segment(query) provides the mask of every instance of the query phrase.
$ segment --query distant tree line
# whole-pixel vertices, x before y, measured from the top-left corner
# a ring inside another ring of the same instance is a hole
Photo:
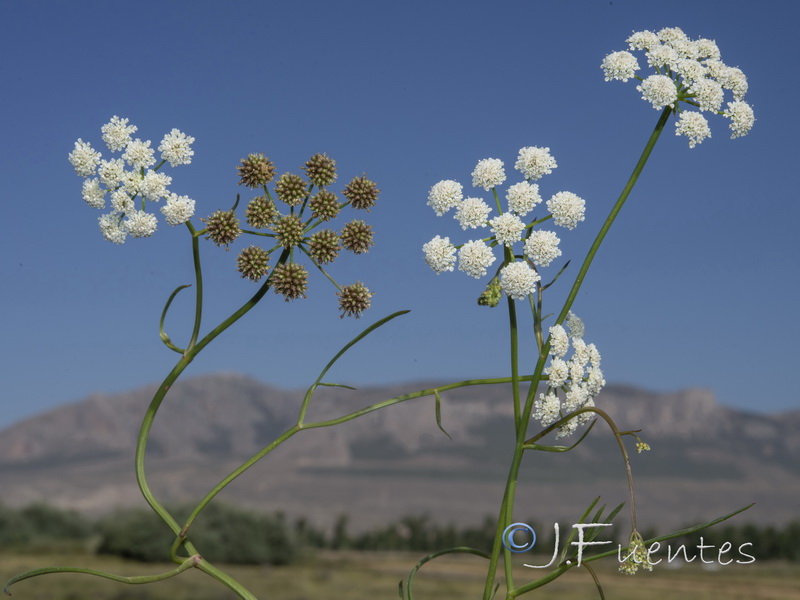
[[[453,524],[436,524],[425,516],[410,516],[366,532],[351,532],[348,517],[340,516],[329,531],[316,527],[303,518],[290,521],[281,513],[265,514],[215,502],[207,507],[190,531],[190,537],[210,560],[229,563],[282,565],[295,561],[306,549],[360,550],[369,551],[392,550],[425,553],[456,546],[468,546],[486,551],[491,549],[494,536],[494,522],[488,517],[479,526],[459,527]],[[0,506],[0,552],[80,550],[144,561],[167,561],[173,535],[149,509],[123,509],[92,520],[83,515],[41,504],[35,504],[21,509]],[[698,545],[703,536],[703,543],[720,546],[727,541],[735,547],[750,542],[750,553],[758,560],[779,559],[800,562],[800,520],[782,527],[745,525],[722,525],[670,542],[676,544]],[[545,555],[551,555],[555,544],[553,527],[541,528],[531,523],[539,536],[535,550]],[[560,548],[564,545],[569,534],[569,525],[561,525]],[[182,515],[188,513],[177,508],[173,514]],[[650,531],[645,539],[656,534]]]

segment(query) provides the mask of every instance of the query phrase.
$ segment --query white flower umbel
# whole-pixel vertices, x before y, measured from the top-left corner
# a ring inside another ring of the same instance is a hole
[[[727,109],[724,113],[725,116],[731,119],[730,128],[732,132],[731,139],[744,136],[752,129],[755,120],[752,108],[746,103],[742,101],[735,101],[727,104]]]
[[[546,394],[540,393],[539,398],[534,402],[533,418],[537,419],[545,427],[555,422],[560,416],[560,411],[561,403],[556,393],[551,390]]]
[[[536,289],[536,283],[542,278],[525,262],[513,262],[508,264],[500,270],[500,287],[509,297],[515,300],[521,300],[526,298],[530,294],[534,293]]]
[[[509,210],[521,216],[527,215],[538,204],[543,200],[539,194],[539,189],[537,184],[533,184],[523,181],[509,187],[506,194]]]
[[[186,196],[179,196],[174,193],[170,193],[164,206],[160,209],[168,225],[175,226],[186,222],[194,215],[195,207],[195,201]]]
[[[538,266],[545,267],[549,266],[552,261],[563,254],[558,246],[560,240],[555,232],[543,230],[535,230],[526,241],[524,245],[524,254],[528,257]]]
[[[634,77],[636,72],[640,69],[637,58],[629,52],[625,51],[611,53],[605,57],[601,64],[605,77],[605,81],[618,80],[625,82]]]
[[[548,147],[541,147],[531,146],[520,149],[515,166],[527,179],[539,180],[544,175],[552,173],[553,169],[557,168],[557,164]]]
[[[79,138],[75,143],[73,151],[68,156],[70,162],[79,176],[88,177],[94,174],[100,161],[101,154],[93,149],[90,143],[84,142]]]
[[[99,180],[96,178],[90,178],[84,180],[82,188],[82,196],[85,202],[90,206],[94,208],[103,209],[105,206],[105,198],[106,190],[101,188]]]
[[[130,235],[135,238],[149,237],[156,231],[157,225],[157,220],[155,215],[140,210],[127,214],[123,222],[123,226]]]
[[[585,326],[583,320],[573,312],[569,311],[564,323],[569,330],[569,336],[574,339],[583,339],[585,332]]]
[[[438,274],[447,271],[453,271],[456,260],[456,249],[450,242],[448,237],[443,238],[437,235],[430,241],[423,245],[423,250],[427,264]]]
[[[431,189],[428,196],[428,205],[432,207],[437,216],[441,216],[452,208],[457,207],[462,200],[463,196],[463,188],[461,184],[452,180],[443,180],[434,185]]]
[[[464,230],[468,228],[477,228],[486,226],[488,217],[492,209],[481,199],[472,197],[464,200],[458,206],[454,216]]]
[[[495,262],[496,258],[491,249],[486,243],[481,240],[473,240],[464,244],[458,252],[459,269],[468,275],[477,279],[486,275],[488,268]]]
[[[498,243],[510,246],[521,240],[521,236],[522,232],[525,228],[525,223],[517,216],[508,212],[491,219],[489,222],[490,227],[496,238]]]
[[[168,162],[172,168],[179,165],[190,164],[195,151],[191,150],[191,144],[195,141],[194,137],[188,136],[177,129],[173,128],[170,133],[166,134],[158,147],[158,151],[161,152],[162,159]]]
[[[101,128],[102,137],[107,146],[112,152],[116,152],[125,148],[131,141],[131,135],[137,131],[137,127],[133,125],[128,125],[128,119],[113,116],[109,122]]]
[[[122,157],[127,163],[135,169],[148,168],[155,164],[154,151],[150,146],[151,140],[143,141],[138,138],[128,144]]]
[[[692,41],[679,27],[663,28],[656,33],[649,31],[634,32],[627,40],[630,51],[645,51],[648,63],[656,72],[644,78],[637,87],[643,98],[656,109],[673,108],[680,119],[676,126],[678,135],[686,135],[692,148],[711,135],[707,120],[681,109],[680,103],[684,102],[702,111],[720,114],[731,119],[732,138],[741,137],[749,132],[755,121],[752,108],[743,102],[748,89],[748,81],[741,69],[727,65],[722,61],[720,50],[715,41],[705,38]],[[612,53],[606,57],[601,66],[606,80],[621,79],[611,67],[623,59],[621,53]],[[727,89],[733,97],[726,110],[722,111]]]
[[[113,191],[111,195],[111,204],[114,211],[125,214],[134,210],[134,205],[133,200],[130,195],[126,192],[125,188],[120,188]]]
[[[712,136],[708,122],[702,114],[692,111],[682,111],[679,118],[676,122],[676,135],[683,135],[689,138],[689,147],[691,148],[700,143],[705,139]]]
[[[98,224],[102,234],[106,240],[116,244],[123,244],[127,236],[127,232],[123,227],[121,223],[122,215],[119,213],[114,212],[102,215],[98,219]]]
[[[547,208],[552,214],[554,223],[568,229],[574,229],[577,223],[585,219],[585,201],[573,193],[564,191],[555,194],[547,203]]]
[[[642,93],[642,98],[652,104],[653,108],[658,109],[662,109],[666,106],[674,107],[674,105],[677,100],[677,89],[674,82],[670,77],[663,75],[651,75],[644,80],[636,89]]]
[[[109,188],[113,188],[122,182],[125,176],[125,162],[121,159],[118,158],[107,161],[102,159],[97,171],[101,181],[105,185]]]
[[[569,347],[569,337],[563,326],[559,325],[554,325],[549,328],[550,340],[550,354],[555,357],[559,358],[563,358],[567,352]]]
[[[473,187],[481,187],[486,190],[488,190],[501,184],[505,181],[506,177],[503,167],[503,162],[498,159],[490,158],[479,161],[472,174],[473,182]]]
[[[167,186],[171,184],[172,178],[164,173],[148,170],[141,182],[139,187],[139,191],[144,198],[151,201],[156,201],[167,195]]]
[[[565,384],[569,377],[570,372],[568,363],[561,358],[553,358],[549,367],[545,369],[545,374],[548,374],[548,385],[553,388],[559,388]]]

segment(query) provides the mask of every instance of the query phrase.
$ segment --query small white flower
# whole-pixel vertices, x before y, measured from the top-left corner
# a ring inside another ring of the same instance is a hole
[[[585,219],[585,201],[574,193],[563,191],[553,195],[553,196],[547,203],[547,207],[552,215],[555,224],[570,229],[574,229],[577,223]]]
[[[584,367],[589,363],[589,355],[588,346],[581,337],[572,337],[573,349],[573,355],[572,360]]]
[[[119,158],[107,161],[103,160],[100,163],[98,170],[98,174],[103,184],[109,187],[115,187],[125,178],[125,165],[123,160]]]
[[[677,65],[680,58],[681,58],[679,54],[673,47],[666,45],[657,45],[650,49],[646,54],[649,66],[659,69],[666,68],[674,69]]]
[[[114,152],[124,149],[131,141],[131,135],[137,131],[137,127],[133,125],[128,125],[128,118],[122,119],[115,115],[111,118],[110,122],[102,126],[101,130],[103,140],[111,151]]]
[[[539,397],[534,404],[533,418],[537,419],[545,427],[555,422],[559,418],[560,404],[560,400],[555,392],[550,391],[546,394],[540,393]]]
[[[563,254],[558,246],[560,240],[554,231],[537,230],[532,233],[530,237],[526,240],[523,251],[536,265],[543,267],[549,266],[552,261]]]
[[[564,408],[563,406],[565,412],[569,413],[582,408],[589,398],[588,392],[585,386],[580,382],[573,379],[573,382],[569,390],[565,393]]]
[[[585,328],[583,320],[570,310],[565,320],[565,324],[569,329],[570,336],[574,339],[580,339],[584,337],[585,333]]]
[[[689,147],[692,148],[697,144],[701,143],[706,138],[711,137],[711,133],[709,125],[705,117],[698,112],[692,111],[682,111],[676,124],[676,135],[686,135],[689,139]]]
[[[156,231],[157,225],[157,221],[156,216],[141,210],[126,214],[123,224],[124,228],[132,237],[136,238],[149,237]]]
[[[601,356],[594,343],[592,343],[587,346],[587,348],[589,355],[589,361],[592,368],[599,368],[601,360]]]
[[[746,76],[739,68],[726,66],[721,71],[717,79],[723,88],[732,90],[734,100],[741,101],[744,97],[748,90],[748,84]]]
[[[106,240],[116,244],[120,244],[124,243],[128,232],[122,227],[121,222],[122,215],[115,212],[106,214],[102,215],[98,218],[99,227],[103,236]]]
[[[477,279],[486,275],[487,269],[494,263],[496,259],[490,247],[485,244],[482,240],[476,240],[465,243],[458,252],[459,269],[468,275]]]
[[[554,356],[554,357],[563,358],[569,347],[569,338],[565,329],[560,325],[554,325],[549,328],[550,342],[550,354]]]
[[[514,262],[508,264],[501,269],[500,274],[500,287],[509,297],[515,300],[525,299],[530,294],[534,293],[536,288],[536,282],[541,279],[539,275],[524,262]]]
[[[75,143],[73,151],[68,156],[70,162],[79,176],[88,177],[94,174],[100,161],[101,154],[93,149],[90,143],[84,142],[79,138]]]
[[[702,38],[693,42],[695,46],[695,51],[697,59],[719,59],[721,55],[720,51],[715,41],[706,38]]]
[[[111,205],[114,211],[119,213],[126,214],[134,210],[134,204],[132,199],[123,187],[112,192],[111,197]]]
[[[605,81],[618,80],[625,82],[634,77],[636,71],[640,69],[637,59],[630,52],[624,51],[610,53],[604,58],[601,64],[605,77]]]
[[[506,177],[503,167],[503,162],[498,159],[488,158],[479,161],[472,174],[474,187],[483,187],[486,191],[501,184],[505,181]]]
[[[587,375],[586,388],[591,397],[597,396],[606,384],[602,371],[599,367],[590,367],[587,371]]]
[[[661,109],[667,106],[673,107],[677,99],[677,90],[674,82],[670,77],[663,75],[651,75],[644,80],[641,84],[637,86],[637,90],[642,92],[642,98],[651,103],[654,108]]]
[[[582,363],[577,355],[573,355],[573,357],[569,360],[567,364],[569,371],[569,376],[573,384],[573,389],[575,389],[575,385],[582,380],[584,373],[584,363]],[[583,340],[575,340],[579,342]]]
[[[564,385],[569,377],[569,368],[567,363],[562,358],[554,357],[551,361],[549,368],[544,371],[548,376],[548,385],[553,388],[559,388]]]
[[[724,93],[721,85],[712,79],[701,79],[692,84],[688,91],[695,96],[695,100],[699,105],[699,109],[702,111],[718,112],[722,105]]]
[[[437,216],[441,216],[452,208],[458,206],[462,199],[462,185],[456,181],[450,180],[443,180],[434,185],[431,189],[428,196],[428,205],[432,207]]]
[[[82,187],[82,196],[85,202],[91,207],[101,209],[105,207],[105,195],[107,190],[100,187],[100,181],[96,178],[90,178],[84,180]]]
[[[195,151],[191,150],[191,144],[195,141],[194,137],[188,136],[177,129],[173,128],[170,133],[166,134],[158,147],[158,151],[161,152],[162,159],[167,161],[173,167],[180,165],[190,164]]]
[[[124,171],[123,178],[121,181],[121,189],[124,189],[128,194],[132,198],[139,194],[141,186],[143,180],[141,174],[134,171]]]
[[[462,229],[483,227],[486,226],[489,213],[491,212],[491,208],[480,198],[466,198],[457,208],[454,217],[461,224]]]
[[[139,187],[139,191],[144,198],[151,201],[156,201],[167,195],[167,186],[171,183],[172,178],[164,173],[148,170],[141,181]]]
[[[122,157],[127,163],[136,169],[147,168],[155,164],[154,150],[150,147],[151,143],[150,139],[144,142],[137,138],[136,140],[129,142]]]
[[[558,431],[555,436],[557,440],[558,439],[569,436],[575,433],[578,427],[579,423],[578,418],[573,418],[566,422],[566,423],[559,427]]]
[[[646,30],[639,32],[635,32],[625,41],[628,43],[631,50],[647,50],[660,44],[660,43],[657,33]]]
[[[684,58],[677,61],[677,63],[674,69],[683,79],[685,83],[691,84],[705,78],[707,69],[699,62],[697,60]]]
[[[671,28],[665,28],[661,29],[658,33],[658,39],[663,42],[668,43],[679,41],[688,41],[688,36],[684,33],[682,29],[677,27],[673,27]]]
[[[508,201],[509,210],[521,216],[525,216],[538,204],[542,201],[537,184],[533,184],[523,181],[509,187],[506,194],[506,198]]]
[[[186,222],[194,215],[195,207],[195,201],[186,196],[179,196],[174,193],[170,193],[164,206],[160,209],[168,225],[175,226]]]
[[[755,120],[752,108],[746,103],[742,101],[735,101],[727,104],[727,110],[722,114],[731,119],[730,128],[732,132],[731,139],[744,136],[752,129]]]
[[[488,221],[492,231],[494,233],[498,243],[510,246],[521,239],[522,232],[525,228],[525,223],[517,216],[509,212],[507,212]]]
[[[549,147],[524,147],[519,150],[518,157],[514,167],[521,172],[528,179],[538,180],[544,175],[552,173],[553,169],[557,168],[557,164],[555,159],[550,153]]]
[[[423,250],[427,264],[438,274],[447,271],[453,271],[456,260],[456,249],[450,242],[448,237],[442,238],[438,235],[430,241],[423,245]]]

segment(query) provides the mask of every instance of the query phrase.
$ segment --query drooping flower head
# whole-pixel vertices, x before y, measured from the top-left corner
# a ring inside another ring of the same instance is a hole
[[[627,40],[629,48],[625,51],[612,52],[603,59],[601,66],[606,81],[616,80],[625,81],[634,78],[641,82],[636,86],[643,99],[659,110],[669,107],[679,115],[676,125],[676,135],[687,136],[691,149],[712,135],[708,122],[701,112],[714,113],[730,119],[731,138],[743,137],[752,129],[755,120],[752,108],[743,100],[748,88],[747,78],[739,68],[726,65],[721,59],[721,52],[713,40],[702,38],[691,40],[680,28],[672,27],[654,31],[635,31]],[[647,76],[636,74],[640,69],[639,62],[633,52],[643,51],[648,65],[655,72]],[[733,96],[727,110],[722,110],[727,91]]]

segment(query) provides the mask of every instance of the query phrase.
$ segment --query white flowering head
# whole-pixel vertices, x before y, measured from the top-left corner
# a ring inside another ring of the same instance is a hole
[[[456,248],[450,242],[448,237],[443,238],[437,235],[430,241],[423,245],[423,250],[426,262],[437,274],[447,271],[453,271],[456,260]]]
[[[158,148],[162,156],[162,161],[155,169],[155,153],[150,140],[131,139],[138,127],[129,124],[127,119],[115,116],[101,128],[102,139],[111,152],[122,152],[121,156],[107,160],[87,142],[79,138],[68,158],[78,174],[85,178],[82,188],[82,197],[89,206],[102,210],[106,204],[106,196],[110,196],[112,212],[103,215],[97,220],[103,238],[113,243],[122,244],[128,235],[135,238],[150,237],[157,230],[157,216],[143,209],[142,201],[158,202],[166,197],[166,203],[161,210],[169,226],[187,222],[194,214],[194,201],[185,196],[178,196],[167,188],[172,182],[172,177],[158,170],[167,162],[172,166],[189,164],[194,153],[191,149],[194,138],[174,129],[164,137]]]
[[[541,278],[539,274],[535,271],[525,262],[520,261],[509,263],[500,270],[500,285],[502,290],[511,298],[517,300],[525,299],[529,295],[534,293],[536,289],[536,284]]]
[[[481,187],[486,191],[501,184],[505,181],[506,177],[503,167],[503,162],[498,159],[490,158],[479,161],[472,174],[474,187]]]
[[[460,224],[463,229],[471,228],[475,229],[486,226],[488,217],[492,209],[480,198],[467,198],[456,207],[455,218]]]
[[[488,269],[496,260],[491,248],[484,242],[480,240],[473,240],[464,244],[458,252],[458,257],[459,269],[468,275],[477,279],[486,275]]]
[[[551,326],[549,330],[550,352],[550,361],[544,372],[547,377],[547,392],[541,394],[535,404],[532,417],[546,427],[576,411],[594,406],[594,399],[606,383],[600,368],[600,355],[594,344],[586,344],[583,339],[585,331],[583,321],[570,311],[565,321],[566,328],[561,325]],[[572,434],[581,426],[586,424],[594,418],[592,411],[586,411],[566,421],[558,427],[557,437],[564,437]],[[571,346],[573,354],[568,355]],[[558,395],[563,393],[563,399]]]
[[[476,279],[489,275],[492,280],[478,300],[479,305],[496,306],[504,293],[511,299],[523,299],[536,290],[536,285],[541,279],[540,269],[548,267],[562,254],[559,248],[560,239],[552,231],[539,231],[536,226],[550,218],[558,225],[572,229],[584,219],[585,201],[571,192],[559,192],[553,196],[544,209],[539,184],[531,182],[551,172],[558,165],[547,147],[528,146],[519,150],[515,168],[523,174],[524,180],[510,183],[503,194],[495,188],[506,180],[501,159],[487,159],[480,161],[472,174],[474,185],[491,190],[499,213],[492,217],[493,207],[480,197],[462,198],[463,188],[458,182],[451,180],[440,181],[429,190],[428,203],[439,216],[455,207],[454,218],[463,230],[489,228],[485,234],[460,245],[451,242],[449,237],[437,236],[422,247],[427,264],[437,273],[454,270],[457,260],[458,270]],[[495,246],[503,247],[499,264],[493,250]],[[507,204],[502,207],[500,199],[504,196]]]
[[[457,207],[463,198],[462,185],[456,181],[450,180],[443,180],[434,185],[429,192],[428,201],[428,205],[433,208],[437,216],[441,216],[452,208]]]
[[[550,153],[550,149],[546,147],[537,147],[533,146],[520,149],[515,166],[527,179],[539,180],[544,175],[552,173],[553,169],[557,168],[557,162]]]
[[[711,135],[707,120],[692,109],[719,114],[731,119],[732,138],[741,137],[749,132],[755,121],[752,108],[743,101],[748,89],[747,78],[740,68],[726,65],[721,58],[721,53],[715,41],[705,38],[692,40],[678,27],[669,27],[656,32],[646,31],[634,32],[627,40],[629,51],[615,52],[606,56],[601,65],[606,81],[635,78],[641,81],[636,87],[644,100],[658,110],[669,108],[679,115],[676,134],[687,136],[691,149]],[[648,64],[655,72],[649,75],[635,75],[639,65],[632,52],[644,51]],[[733,96],[727,110],[723,110],[726,92]]]
[[[547,208],[552,214],[554,223],[568,229],[574,229],[577,223],[585,219],[585,201],[573,193],[563,191],[553,195],[553,196],[547,203]]]

